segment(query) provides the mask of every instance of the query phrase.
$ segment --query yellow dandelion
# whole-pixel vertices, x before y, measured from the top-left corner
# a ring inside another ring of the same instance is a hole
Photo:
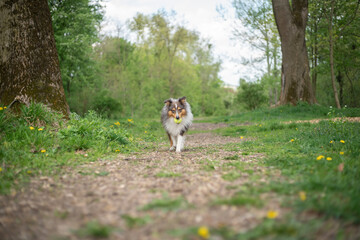
[[[240,139],[243,139],[245,137],[241,136]]]
[[[344,140],[340,140],[341,143],[345,143],[345,141]]]
[[[261,125],[260,123],[259,127],[263,126]]]
[[[43,149],[42,148],[41,153],[45,153],[46,151],[47,150]]]
[[[291,138],[290,142],[294,142],[296,140],[292,139]]]
[[[120,152],[120,150],[118,149],[116,149],[115,152]]]
[[[2,108],[7,109],[6,105],[5,107]]]
[[[0,107],[0,111],[4,110],[3,109],[3,107]]]
[[[274,211],[268,211],[267,214],[267,218],[272,219],[277,218],[278,214],[278,212]]]
[[[31,170],[27,170],[27,173],[30,174],[33,172]]]
[[[333,139],[332,141],[331,139],[330,143],[334,143]]]
[[[299,198],[302,200],[300,201],[305,201],[306,199],[306,192],[302,191],[299,192]]]
[[[131,123],[133,122],[133,119],[127,119],[128,122]]]
[[[316,160],[320,160],[326,157],[322,155],[319,155],[316,159]]]
[[[331,161],[333,159],[331,157],[327,157],[326,159],[327,161]]]
[[[0,166],[0,172],[4,171],[3,170]]]
[[[30,130],[34,130],[34,127],[30,126],[29,128]]]
[[[295,129],[298,130],[298,128]]]
[[[340,152],[340,155],[344,155],[344,152]]]
[[[208,239],[210,236],[209,229],[207,227],[203,226],[199,228],[198,231],[198,235],[204,239]]]
[[[114,124],[118,126],[120,126],[120,122],[115,122]]]
[[[38,131],[43,131],[43,128],[38,128]]]
[[[147,133],[147,131],[143,132],[146,133]]]

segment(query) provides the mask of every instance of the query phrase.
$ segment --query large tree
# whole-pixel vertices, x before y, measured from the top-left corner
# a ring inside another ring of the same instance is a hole
[[[21,0],[11,0],[7,1],[0,1],[0,103],[6,105],[17,103],[28,104],[33,101],[44,103],[54,110],[62,112],[66,117],[69,112],[68,104],[65,99],[64,90],[62,85],[58,57],[55,45],[54,36],[48,4],[46,0],[35,0],[31,1]]]
[[[307,22],[308,12],[308,0],[272,0],[274,14],[278,30],[280,35],[282,56],[281,89],[280,104],[285,104],[290,103],[294,105],[299,101],[306,101],[311,104],[315,103],[316,101],[311,82],[309,72],[309,65],[308,56],[305,39],[305,30]]]

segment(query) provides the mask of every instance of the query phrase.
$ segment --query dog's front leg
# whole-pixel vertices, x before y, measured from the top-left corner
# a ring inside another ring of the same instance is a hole
[[[171,144],[172,144],[169,150],[171,151],[175,150],[175,149],[177,146],[177,138],[170,135],[171,140]]]
[[[184,141],[184,137],[180,135],[177,137],[176,152],[181,152],[182,148],[183,150]]]

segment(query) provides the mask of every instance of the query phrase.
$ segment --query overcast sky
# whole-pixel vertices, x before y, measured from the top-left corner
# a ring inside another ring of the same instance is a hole
[[[239,78],[254,80],[256,76],[255,70],[239,64],[241,57],[250,57],[254,51],[242,44],[230,39],[232,38],[231,31],[230,22],[224,21],[216,10],[216,7],[221,4],[225,5],[229,5],[229,0],[183,0],[179,1],[169,0],[105,0],[105,16],[106,20],[103,27],[104,33],[112,34],[116,34],[116,26],[124,25],[127,20],[135,16],[137,12],[148,14],[156,13],[160,9],[164,9],[169,12],[172,10],[176,11],[179,20],[183,22],[188,29],[199,31],[201,38],[208,38],[213,45],[215,56],[222,61],[222,69],[220,73],[220,77],[226,84],[239,85]]]

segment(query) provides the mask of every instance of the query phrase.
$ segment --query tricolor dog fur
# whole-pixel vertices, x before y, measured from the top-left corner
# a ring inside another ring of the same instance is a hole
[[[161,116],[161,122],[167,133],[170,141],[170,151],[175,150],[180,153],[183,150],[185,139],[184,135],[192,124],[193,116],[190,105],[186,100],[186,97],[181,97],[183,98],[175,99],[171,98],[164,101],[165,105],[162,109]]]

